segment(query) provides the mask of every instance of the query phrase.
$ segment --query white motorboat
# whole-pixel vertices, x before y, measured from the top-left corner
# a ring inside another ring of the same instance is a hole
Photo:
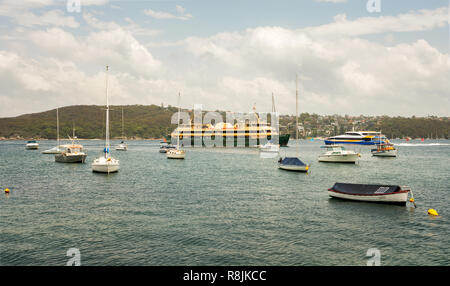
[[[306,164],[299,159],[298,141],[298,130],[299,132],[298,123],[298,76],[296,76],[296,157],[290,157],[280,158],[278,162],[279,164],[278,163],[279,168],[284,170],[291,171],[304,172],[308,172],[310,165]]]
[[[166,154],[167,158],[170,159],[184,159],[185,157],[185,152],[184,150],[176,149],[169,149]]]
[[[128,150],[128,146],[123,140],[117,147],[116,145],[116,150],[119,151],[126,151]]]
[[[54,147],[48,150],[43,151],[42,153],[45,154],[61,154],[65,149],[66,151],[66,146],[62,146],[60,145],[59,128],[59,110],[58,108],[56,109],[57,115],[57,146]]]
[[[185,159],[185,156],[186,152],[180,148],[180,137],[177,138],[177,143],[176,148],[170,148],[169,150],[168,148],[166,153],[167,159]],[[179,129],[180,119],[180,114],[181,110],[180,105],[180,98],[181,96],[179,92],[179,99],[178,106],[179,104],[178,113],[178,127]]]
[[[26,149],[29,150],[35,150],[39,149],[39,143],[36,142],[38,141],[32,140],[28,141],[27,140]]]
[[[326,148],[326,152],[322,154],[320,154],[318,158],[319,162],[344,163],[356,163],[359,157],[359,154],[352,150],[345,150],[345,148],[341,145],[327,145],[325,146],[320,147],[322,148]]]
[[[106,130],[105,147],[103,151],[104,155],[94,160],[92,164],[92,168],[93,172],[104,173],[108,174],[118,172],[120,168],[120,162],[116,159],[111,156],[110,151],[110,142],[109,119],[109,111],[108,88],[108,71],[110,67],[106,66]]]

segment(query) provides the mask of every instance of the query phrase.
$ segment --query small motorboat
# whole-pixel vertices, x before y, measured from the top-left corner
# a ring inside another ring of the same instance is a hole
[[[320,147],[322,148],[326,148],[326,152],[322,154],[318,157],[319,162],[342,163],[356,163],[359,157],[359,154],[352,150],[345,150],[345,148],[341,145],[328,145]]]
[[[27,141],[26,148],[28,150],[35,150],[39,149],[39,144],[34,140],[29,140],[31,141]]]
[[[373,149],[371,150],[372,156],[385,157],[396,157],[398,152],[398,151],[394,146],[393,144],[389,143],[385,144],[378,144],[376,149]]]
[[[167,153],[168,150],[172,149],[176,149],[176,146],[174,146],[165,142],[161,142],[160,148],[159,151],[161,153]]]
[[[119,151],[126,151],[128,150],[128,146],[123,140],[117,147],[116,145],[116,150]]]
[[[335,183],[332,188],[328,189],[328,193],[331,197],[350,200],[370,202],[387,203],[405,205],[407,201],[408,193],[412,190],[406,186],[392,185],[370,184],[362,184],[340,183]]]
[[[177,148],[172,148],[174,149],[169,149],[166,154],[167,158],[170,159],[185,159],[185,151]]]
[[[280,158],[278,162],[279,164],[279,168],[284,170],[302,172],[308,172],[310,166],[302,162],[299,158],[295,157],[285,157],[284,159]]]

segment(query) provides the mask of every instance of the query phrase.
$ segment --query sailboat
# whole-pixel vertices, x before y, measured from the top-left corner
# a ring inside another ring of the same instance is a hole
[[[274,155],[275,156],[271,158],[273,158],[277,156],[276,154],[278,154],[280,149],[280,145],[275,143],[271,140],[269,140],[266,144],[262,145],[259,146],[259,150],[260,152],[264,152],[273,153]],[[270,116],[274,116],[276,112],[274,98],[273,92],[272,94],[272,115]]]
[[[83,146],[77,142],[75,141],[78,139],[75,135],[75,128],[73,125],[73,133],[72,137],[68,136],[72,143],[68,145],[60,146],[62,147],[61,152],[56,154],[55,157],[55,162],[62,163],[85,163],[86,158],[87,154],[84,150]]]
[[[45,154],[61,154],[64,150],[64,146],[62,146],[60,145],[59,128],[59,110],[58,108],[56,109],[57,115],[57,146],[52,148],[53,149],[46,150],[41,153]]]
[[[123,140],[116,148],[117,151],[126,151],[128,150],[128,146]],[[124,136],[124,111],[122,106],[122,141],[125,137]]]
[[[185,151],[180,148],[180,137],[177,138],[177,143],[176,148],[168,149],[166,153],[167,158],[170,159],[184,159],[185,157]],[[180,105],[180,99],[181,95],[179,92],[179,99],[178,106],[179,104],[178,111],[178,127],[179,129],[180,119],[180,114],[181,110]]]
[[[94,160],[92,164],[92,168],[93,172],[103,173],[107,173],[107,174],[111,173],[118,172],[120,167],[119,161],[111,156],[110,151],[110,136],[109,131],[110,133],[109,126],[109,111],[108,88],[108,76],[109,66],[106,66],[106,123],[105,127],[106,131],[105,130],[106,135],[105,142],[104,155]]]
[[[299,158],[298,151],[298,96],[298,76],[296,76],[296,157],[289,157],[281,158],[280,156],[279,162],[279,168],[284,170],[302,172],[308,172],[309,168],[309,165],[304,163]]]

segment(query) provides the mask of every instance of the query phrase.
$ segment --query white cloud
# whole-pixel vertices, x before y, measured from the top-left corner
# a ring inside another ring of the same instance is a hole
[[[79,36],[77,37],[70,33],[58,28],[52,28],[45,31],[39,31],[31,32],[28,37],[35,46],[40,49],[42,54],[46,54],[63,59],[71,58],[74,61],[88,65],[96,64],[101,66],[107,64],[109,64],[119,70],[138,76],[149,78],[164,72],[163,65],[157,60],[152,55],[145,47],[138,42],[130,32],[119,28],[113,30],[94,32],[85,37]]]
[[[154,29],[144,28],[136,23],[131,19],[126,16],[125,21],[129,24],[125,25],[120,25],[115,22],[107,22],[101,21],[96,18],[90,13],[84,12],[83,17],[84,21],[91,27],[101,30],[111,30],[122,29],[130,32],[134,35],[139,36],[154,36],[158,35],[162,33],[162,31]]]
[[[340,36],[344,35],[351,36],[357,36],[390,32],[401,32],[424,31],[430,30],[435,28],[444,27],[449,24],[448,7],[443,7],[433,10],[420,10],[416,12],[412,11],[407,13],[396,16],[362,17],[352,21],[347,19],[345,14],[336,15],[333,23],[303,29],[303,31],[308,33],[313,36]]]
[[[168,13],[168,12],[159,11],[155,11],[151,9],[148,9],[144,10],[144,14],[153,18],[158,19],[173,19],[184,20],[188,20],[192,18],[192,15],[188,13],[185,13],[185,8],[181,7],[183,6],[176,5],[176,10],[177,14]]]

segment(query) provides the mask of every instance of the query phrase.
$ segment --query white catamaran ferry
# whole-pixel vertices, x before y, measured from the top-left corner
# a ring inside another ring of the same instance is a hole
[[[387,137],[379,132],[375,131],[351,131],[345,133],[345,134],[327,138],[324,141],[326,145],[339,144],[347,144],[368,145],[374,145],[382,143],[390,143]]]

